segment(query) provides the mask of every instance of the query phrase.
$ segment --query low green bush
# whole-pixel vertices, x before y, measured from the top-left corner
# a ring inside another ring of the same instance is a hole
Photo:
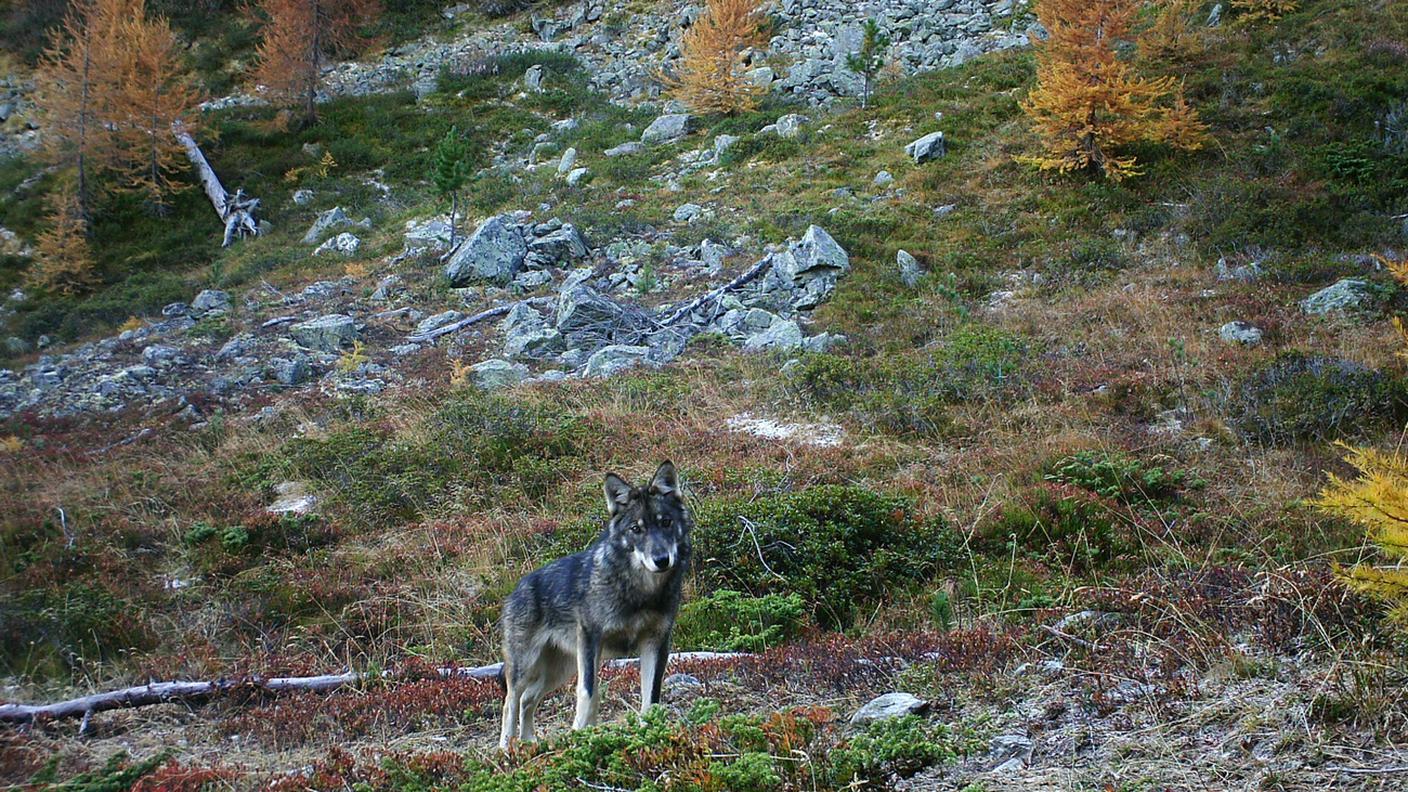
[[[800,596],[818,625],[831,629],[849,627],[861,612],[893,597],[896,589],[923,580],[960,559],[962,540],[938,520],[916,518],[907,499],[854,486],[825,485],[745,501],[717,500],[704,503],[696,515],[695,554],[698,579],[705,590],[736,589],[758,598],[773,594]]]
[[[800,594],[768,594],[761,597],[752,597],[730,589],[725,589],[688,601],[682,606],[674,632],[676,644],[683,649],[756,652],[781,644],[799,633],[805,623],[805,608]]]
[[[1350,437],[1370,429],[1408,419],[1408,387],[1403,378],[1388,372],[1375,371],[1347,360],[1287,352],[1250,372],[1233,385],[1225,406],[1229,422],[1246,438],[1269,444],[1287,444],[1306,440],[1321,441]]]
[[[916,714],[903,717],[874,721],[832,753],[838,786],[852,785],[845,788],[886,788],[893,777],[907,778],[928,767],[953,761],[962,756],[979,750],[980,746],[972,732],[926,721]]]
[[[1150,467],[1138,460],[1120,453],[1086,450],[1064,457],[1053,463],[1044,478],[1049,481],[1074,485],[1111,499],[1130,505],[1139,506],[1173,501],[1184,491],[1204,487],[1206,482],[1183,471],[1167,470],[1161,466]]]

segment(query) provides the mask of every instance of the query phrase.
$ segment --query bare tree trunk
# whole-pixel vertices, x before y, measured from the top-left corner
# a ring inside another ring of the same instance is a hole
[[[244,197],[242,192],[237,190],[234,196],[228,194],[195,141],[178,119],[172,126],[173,133],[185,149],[188,158],[199,175],[204,191],[225,227],[222,247],[228,247],[236,237],[258,236],[258,224],[254,214],[259,205],[259,200]]]
[[[391,677],[391,672],[373,673],[349,672],[344,673],[304,677],[223,679],[206,681],[177,681],[159,682],[91,695],[45,705],[0,704],[0,722],[28,723],[37,720],[49,720],[78,717],[87,718],[96,712],[180,701],[186,702],[203,700],[238,688],[273,693],[306,691],[322,693],[371,679]],[[502,674],[502,662],[469,668],[450,667],[437,669],[437,673],[444,678],[459,677],[484,680],[496,679]],[[676,661],[729,661],[753,656],[745,653],[711,652],[685,652],[672,654],[670,659]],[[639,662],[637,658],[621,658],[608,662],[606,667],[617,668],[633,666]]]

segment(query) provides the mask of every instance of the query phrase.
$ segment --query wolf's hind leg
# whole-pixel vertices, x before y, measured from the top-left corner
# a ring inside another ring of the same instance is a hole
[[[520,709],[520,701],[517,688],[513,680],[514,675],[506,662],[504,678],[506,690],[502,716],[501,737],[498,745],[502,751],[509,748],[511,739],[519,729]]]

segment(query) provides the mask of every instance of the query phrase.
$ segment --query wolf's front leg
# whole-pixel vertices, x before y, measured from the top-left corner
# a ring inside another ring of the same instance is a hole
[[[660,703],[664,674],[670,649],[670,634],[666,633],[662,638],[656,641],[643,643],[640,650],[640,658],[641,702],[640,709],[643,715],[652,705]]]
[[[599,681],[597,677],[600,661],[600,635],[581,629],[578,636],[577,661],[578,680],[576,689],[577,703],[573,729],[580,729],[596,723],[599,698]]]

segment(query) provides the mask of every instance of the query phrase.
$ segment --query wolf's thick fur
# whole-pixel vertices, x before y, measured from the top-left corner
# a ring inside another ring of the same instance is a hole
[[[505,697],[500,745],[506,749],[515,735],[525,741],[534,739],[534,720],[541,698],[577,674],[577,701],[574,729],[596,723],[600,697],[597,675],[602,663],[616,657],[639,655],[642,712],[657,702],[691,552],[689,536],[692,521],[681,496],[674,466],[667,460],[644,487],[632,487],[613,473],[605,477],[604,488],[610,519],[602,532],[585,550],[556,561],[525,576],[505,602],[502,615]]]

